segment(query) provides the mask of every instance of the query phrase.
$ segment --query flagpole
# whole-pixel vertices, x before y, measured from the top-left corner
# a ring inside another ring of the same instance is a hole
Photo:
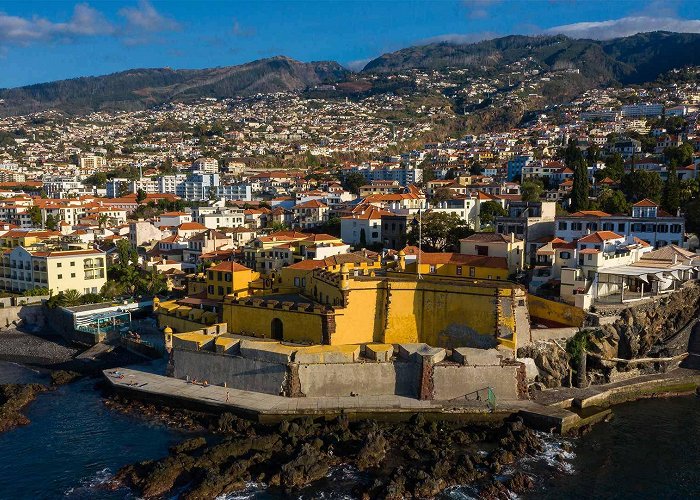
[[[419,249],[418,255],[417,278],[422,279],[421,271],[422,241],[422,210],[423,209],[419,208],[419,212],[418,225],[419,229],[418,246],[418,251]]]

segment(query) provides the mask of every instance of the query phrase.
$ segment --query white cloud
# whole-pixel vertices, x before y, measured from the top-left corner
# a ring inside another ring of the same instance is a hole
[[[626,17],[614,20],[595,22],[583,22],[553,27],[543,31],[547,34],[562,34],[574,38],[586,38],[604,40],[628,36],[643,32],[660,31],[695,33],[700,33],[700,20],[690,20],[671,17],[655,17],[644,15]]]
[[[475,43],[480,41],[492,39],[501,36],[494,32],[476,32],[478,33],[459,34],[457,33],[440,35],[420,40],[416,43],[419,45],[426,45],[436,43],[465,44]]]
[[[501,2],[501,0],[462,0],[462,3],[467,10],[467,14],[470,19],[483,19],[489,16],[489,9],[493,6]]]
[[[0,13],[0,43],[23,45],[38,41],[48,41],[63,38],[70,38],[82,36],[90,36],[109,35],[115,33],[115,27],[105,19],[101,13],[86,4],[79,4],[74,7],[73,15],[68,22],[53,22],[41,17],[24,18]]]
[[[358,72],[362,70],[370,61],[375,58],[366,58],[364,59],[360,59],[347,62],[344,65],[344,67],[354,72]]]
[[[119,15],[126,19],[127,25],[125,30],[135,32],[140,34],[170,31],[175,31],[181,29],[180,24],[175,20],[159,13],[148,0],[139,0],[137,7],[125,7],[119,10]]]
[[[249,28],[243,27],[237,19],[234,19],[233,25],[231,29],[231,34],[237,37],[251,37],[256,34],[256,30],[253,28]]]

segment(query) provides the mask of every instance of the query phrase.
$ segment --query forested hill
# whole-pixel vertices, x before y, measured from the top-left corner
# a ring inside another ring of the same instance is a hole
[[[675,68],[700,64],[700,34],[660,32],[652,32],[604,41],[573,39],[562,35],[548,36],[510,36],[468,44],[440,43],[411,47],[383,55],[369,62],[362,71],[366,73],[393,73],[408,69],[437,69],[449,66],[497,73],[507,66],[528,57],[546,69],[576,68],[592,82],[609,83],[640,83],[654,80],[661,74]]]
[[[138,110],[174,100],[203,97],[222,98],[302,89],[327,82],[343,80],[349,72],[334,62],[318,62],[304,63],[284,57],[274,57],[236,66],[194,70],[175,70],[167,68],[151,69],[136,69],[98,77],[86,77],[0,90],[0,97],[4,102],[0,107],[0,115],[23,114],[49,109],[55,109],[76,114],[99,110]]]

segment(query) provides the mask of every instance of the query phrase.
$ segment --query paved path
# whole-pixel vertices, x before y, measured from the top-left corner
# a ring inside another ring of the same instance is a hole
[[[594,408],[625,400],[626,393],[633,399],[640,394],[653,394],[654,390],[671,387],[700,386],[700,372],[681,368],[665,374],[648,375],[611,384],[583,389],[565,388],[541,391],[531,400],[497,401],[497,411],[493,415],[482,401],[428,401],[397,395],[344,397],[313,397],[291,398],[212,385],[205,386],[162,375],[162,364],[153,364],[147,367],[110,369],[103,372],[108,382],[118,391],[133,396],[202,410],[229,411],[267,421],[280,420],[290,416],[322,416],[340,413],[360,415],[364,417],[422,413],[439,414],[456,414],[463,418],[483,420],[498,419],[513,414],[521,414],[533,427],[561,432],[604,418],[611,410],[598,411]],[[579,407],[594,407],[588,412],[569,409],[570,400],[579,400]],[[617,400],[607,399],[616,396]]]
[[[384,396],[332,397],[317,397],[291,398],[212,385],[206,386],[192,384],[180,379],[171,378],[141,370],[120,368],[103,371],[107,379],[115,388],[149,395],[167,397],[201,403],[206,405],[259,414],[281,415],[296,414],[312,414],[335,411],[354,412],[414,412],[422,410],[441,410],[445,405],[432,401],[423,401],[413,398],[394,395]],[[480,402],[476,405],[461,405],[473,411],[487,412],[484,402]],[[228,392],[228,402],[225,400]]]

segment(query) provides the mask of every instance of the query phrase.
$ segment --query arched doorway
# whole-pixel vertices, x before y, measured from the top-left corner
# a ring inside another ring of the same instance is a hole
[[[283,341],[283,321],[278,318],[274,318],[271,322],[271,337],[276,340]]]

